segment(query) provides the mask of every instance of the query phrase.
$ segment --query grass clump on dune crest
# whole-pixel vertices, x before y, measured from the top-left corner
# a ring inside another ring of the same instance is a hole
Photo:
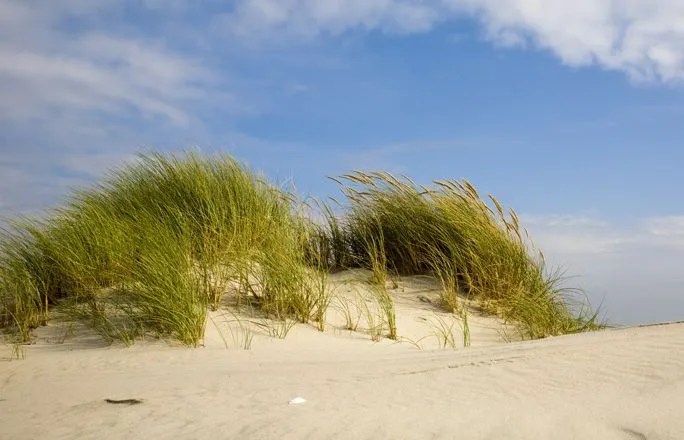
[[[27,341],[28,331],[47,319],[48,306],[67,298],[72,312],[93,322],[94,327],[110,338],[127,340],[150,332],[175,338],[188,345],[197,345],[202,341],[207,307],[217,308],[224,293],[231,288],[254,292],[264,310],[279,316],[295,313],[305,274],[305,265],[301,234],[306,228],[294,214],[293,201],[289,194],[271,185],[231,158],[223,156],[204,158],[194,154],[167,156],[153,154],[140,157],[138,162],[113,172],[103,183],[73,195],[65,206],[40,223],[22,222],[3,234],[0,256],[0,313],[5,325],[13,326]]]
[[[546,272],[543,255],[535,250],[512,209],[506,213],[500,203],[490,195],[488,203],[483,200],[472,185],[466,181],[438,181],[430,188],[419,186],[408,179],[398,179],[387,173],[376,172],[370,173],[356,172],[335,180],[341,184],[349,202],[349,209],[343,219],[345,251],[350,254],[347,259],[375,271],[377,262],[369,256],[369,244],[383,243],[383,254],[387,265],[404,274],[432,274],[439,279],[443,287],[443,301],[447,309],[456,313],[459,307],[459,297],[476,299],[485,310],[498,315],[515,326],[522,337],[535,338],[580,331],[595,327],[596,314],[588,314],[589,308],[578,299],[577,292],[561,288],[562,277]]]

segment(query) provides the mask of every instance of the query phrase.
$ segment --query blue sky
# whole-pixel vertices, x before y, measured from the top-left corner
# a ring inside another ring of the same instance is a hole
[[[684,125],[684,3],[678,0],[575,0],[234,0],[0,1],[0,215],[35,214],[58,203],[73,186],[87,185],[140,151],[225,151],[281,182],[294,181],[301,195],[337,196],[336,187],[324,177],[357,168],[390,170],[424,182],[442,178],[467,178],[483,191],[494,195],[518,212],[550,263],[562,265],[573,278],[568,282],[585,288],[593,302],[603,302],[609,320],[630,323],[684,318],[684,208],[681,204]]]

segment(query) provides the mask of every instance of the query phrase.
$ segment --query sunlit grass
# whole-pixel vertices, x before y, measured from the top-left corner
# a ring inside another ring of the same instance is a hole
[[[217,308],[228,288],[250,291],[258,297],[263,308],[280,317],[296,314],[303,321],[308,310],[299,304],[306,271],[301,233],[306,229],[294,214],[292,197],[230,158],[223,156],[204,158],[194,154],[167,156],[153,154],[111,173],[101,184],[73,194],[66,204],[41,223],[22,221],[4,233],[0,250],[0,313],[4,323],[28,341],[30,330],[47,320],[48,308],[66,298],[72,315],[87,319],[104,337],[127,342],[148,333],[173,337],[188,345],[198,345],[202,342],[207,307]],[[257,285],[240,285],[250,279],[257,279]]]
[[[60,306],[68,316],[88,324],[108,340],[129,344],[145,336],[171,338],[190,346],[202,345],[208,310],[224,308],[227,293],[234,297],[239,311],[243,301],[259,308],[264,320],[258,322],[274,337],[285,337],[296,322],[311,323],[324,332],[326,312],[334,299],[328,283],[328,273],[353,266],[371,269],[372,307],[364,299],[357,306],[339,303],[349,328],[356,329],[363,314],[372,338],[398,338],[393,296],[386,287],[390,274],[427,274],[435,277],[442,285],[442,303],[447,310],[461,316],[467,329],[466,300],[474,300],[486,311],[511,323],[522,338],[535,338],[596,328],[596,315],[578,292],[562,287],[562,277],[546,269],[542,253],[536,251],[513,210],[506,212],[494,197],[483,199],[467,181],[440,181],[428,188],[386,173],[351,173],[338,180],[347,199],[338,215],[328,204],[314,203],[321,214],[314,221],[292,193],[274,185],[228,156],[202,157],[196,154],[172,155],[149,154],[109,174],[100,184],[73,193],[64,205],[42,220],[18,219],[0,234],[0,324],[18,341],[29,341],[31,330],[47,322],[52,307]],[[251,346],[251,333],[242,345]]]
[[[429,274],[435,276],[442,284],[442,302],[449,311],[458,312],[459,297],[476,299],[485,310],[499,316],[515,326],[522,338],[536,338],[596,328],[596,315],[586,303],[581,293],[561,287],[563,279],[556,273],[547,271],[543,255],[534,248],[514,211],[505,212],[500,203],[491,195],[486,203],[468,181],[438,181],[431,187],[418,186],[408,179],[398,179],[387,173],[376,172],[370,173],[356,172],[337,179],[347,197],[349,206],[342,219],[337,219],[335,228],[343,230],[346,257],[334,257],[372,270],[374,274],[382,274],[382,268],[392,268],[403,274]]]

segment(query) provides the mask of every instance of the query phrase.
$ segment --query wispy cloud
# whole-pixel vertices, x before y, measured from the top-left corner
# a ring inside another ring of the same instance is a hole
[[[684,215],[673,216],[655,217],[646,219],[642,222],[641,227],[644,232],[644,236],[647,237],[648,241],[651,245],[664,250],[663,255],[668,252],[680,253],[680,265],[684,260]]]
[[[93,112],[113,116],[134,112],[144,118],[160,118],[170,123],[180,125],[187,124],[190,117],[184,109],[184,104],[191,100],[205,99],[210,95],[201,87],[212,79],[210,72],[192,59],[166,48],[163,43],[82,28],[67,21],[73,18],[68,10],[56,10],[49,16],[33,11],[37,6],[23,2],[5,1],[1,7],[5,14],[0,24],[12,24],[0,31],[0,87],[3,99],[0,103],[0,119],[15,121],[47,120],[54,113],[75,112]]]
[[[428,31],[440,20],[438,2],[419,2],[407,0],[384,0],[378,1],[356,0],[240,0],[234,10],[221,16],[217,24],[230,29],[231,33],[244,37],[264,36],[264,30],[282,35],[299,38],[310,38],[323,34],[338,35],[351,29],[372,30],[377,29],[394,33],[411,33]]]
[[[533,237],[547,249],[560,255],[579,254],[609,254],[630,251],[634,248],[657,248],[674,250],[684,252],[684,216],[671,216],[649,217],[638,220],[630,225],[615,223],[589,215],[528,215],[521,216],[523,221],[533,233]]]
[[[684,3],[678,0],[634,0],[617,2],[610,0],[437,0],[427,1],[393,0],[368,1],[360,0],[238,0],[234,10],[218,18],[219,26],[242,38],[265,39],[269,37],[312,38],[324,35],[335,35],[354,30],[378,30],[389,33],[402,34],[427,32],[446,22],[454,22],[467,17],[475,17],[483,24],[486,38],[502,46],[535,47],[550,51],[567,64],[573,66],[597,65],[603,68],[625,72],[635,81],[650,81],[679,82],[684,80],[684,25],[681,18],[684,13]]]
[[[662,217],[658,217],[647,219],[644,223],[644,227],[649,234],[659,237],[678,239],[684,239],[684,216],[666,216]]]
[[[526,225],[534,240],[546,254],[556,256],[595,255],[615,252],[617,247],[632,239],[624,234],[614,230],[607,221],[587,215],[561,215],[557,214],[535,215],[521,215],[524,226]]]
[[[552,266],[563,268],[571,279],[567,280],[567,284],[584,288],[594,304],[602,303],[612,322],[636,323],[670,319],[680,319],[684,304],[684,272],[680,269],[684,258],[684,216],[667,216],[638,219],[630,225],[609,221],[590,215],[575,215],[527,215],[521,216],[537,246],[544,251],[548,263]]]
[[[174,46],[170,40],[125,24],[125,2],[110,0],[91,2],[86,0],[34,1],[0,0],[0,153],[2,215],[32,211],[53,203],[72,186],[88,183],[90,178],[119,163],[133,152],[145,147],[147,142],[162,143],[177,138],[176,146],[185,140],[178,133],[191,134],[203,128],[192,110],[200,106],[205,109],[232,103],[226,90],[216,90],[220,78],[202,60]],[[165,10],[157,10],[153,1],[135,2],[139,13],[170,14]]]

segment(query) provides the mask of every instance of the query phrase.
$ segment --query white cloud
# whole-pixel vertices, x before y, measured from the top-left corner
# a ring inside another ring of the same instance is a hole
[[[86,184],[92,175],[98,175],[135,151],[145,147],[149,139],[158,146],[179,145],[203,129],[193,110],[201,103],[203,110],[232,103],[226,93],[214,91],[218,79],[201,61],[172,45],[173,39],[160,38],[158,33],[126,23],[124,9],[134,6],[117,0],[31,0],[0,0],[0,132],[2,136],[0,143],[0,191],[3,205],[1,215],[32,212],[52,204],[72,186]],[[160,10],[153,0],[135,1],[136,12],[145,13],[145,8],[157,8],[154,13],[169,17],[168,8]],[[185,2],[175,1],[177,7]]]
[[[1,7],[12,19],[5,17],[2,21],[11,22],[12,28],[0,31],[0,89],[4,98],[0,103],[0,117],[4,120],[24,121],[48,116],[56,112],[100,112],[111,115],[134,112],[148,118],[159,118],[170,123],[180,125],[186,124],[190,117],[184,109],[184,102],[208,96],[198,85],[211,79],[209,72],[188,58],[168,50],[158,43],[107,34],[97,31],[62,31],[62,22],[68,15],[45,17],[12,7],[20,3],[4,2]]]
[[[284,37],[311,38],[321,35],[335,35],[352,30],[378,30],[390,33],[413,33],[426,32],[446,22],[459,20],[465,16],[474,17],[483,24],[487,39],[505,46],[533,46],[550,51],[570,66],[597,65],[606,69],[622,71],[635,81],[655,80],[667,82],[681,82],[684,78],[684,1],[673,0],[425,0],[238,0],[232,12],[222,17],[220,25],[239,37],[257,39],[271,38],[280,40]]]
[[[467,5],[471,13],[479,14],[484,24],[489,38],[498,43],[506,45],[530,42],[539,47],[550,50],[569,65],[578,66],[596,64],[608,69],[626,72],[634,80],[683,81],[684,76],[684,2],[677,0],[575,0],[571,2],[563,0],[454,0],[450,2],[456,6]]]

